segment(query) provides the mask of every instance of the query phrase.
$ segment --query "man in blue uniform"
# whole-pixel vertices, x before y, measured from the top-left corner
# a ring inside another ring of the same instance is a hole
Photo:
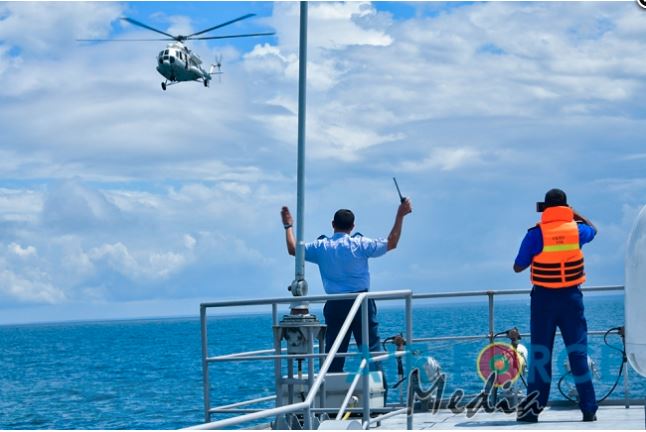
[[[552,353],[556,329],[560,329],[568,354],[570,366],[579,397],[579,403],[583,416],[583,421],[595,421],[598,407],[587,361],[587,328],[580,286],[585,280],[584,263],[581,247],[592,240],[598,232],[593,224],[568,206],[566,194],[561,189],[553,189],[547,192],[544,203],[539,203],[537,210],[543,212],[541,222],[529,229],[522,242],[513,267],[515,272],[520,272],[531,266],[531,279],[532,283],[530,328],[531,334],[531,345],[529,363],[527,397],[519,407],[517,421],[536,422],[539,414],[547,404],[551,382]]]
[[[401,234],[404,216],[412,212],[411,201],[406,198],[400,204],[397,211],[394,225],[387,239],[369,239],[358,234],[350,235],[354,228],[354,215],[351,210],[343,209],[337,211],[332,222],[334,233],[330,238],[323,236],[316,241],[305,244],[305,261],[318,264],[325,292],[329,294],[362,293],[370,290],[370,277],[367,259],[382,256],[388,251],[396,248]],[[327,300],[324,309],[324,315],[327,326],[326,339],[326,353],[331,348],[354,301],[353,299]],[[380,351],[380,341],[376,316],[377,310],[374,300],[369,299],[369,335],[368,348],[370,352]],[[296,243],[292,227],[293,219],[287,207],[283,207],[281,211],[282,221],[286,231],[286,244],[289,255],[295,255]],[[361,314],[358,313],[352,323],[351,331],[359,348],[363,345],[361,327]],[[342,372],[346,357],[336,357],[330,367],[329,372]],[[350,332],[348,332],[339,349],[339,353],[347,352],[350,340]]]

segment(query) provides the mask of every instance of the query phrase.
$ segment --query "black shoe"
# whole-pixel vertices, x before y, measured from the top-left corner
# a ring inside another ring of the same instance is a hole
[[[582,421],[585,422],[590,422],[597,421],[597,418],[595,413],[583,413],[583,417]]]
[[[516,420],[518,422],[532,423],[536,423],[538,422],[538,418],[536,415],[525,413],[518,413]]]

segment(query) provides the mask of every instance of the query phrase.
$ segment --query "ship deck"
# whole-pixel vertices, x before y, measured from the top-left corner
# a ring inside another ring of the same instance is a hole
[[[436,413],[415,413],[413,423],[413,429],[460,429],[467,430],[474,429],[517,430],[521,429],[542,430],[645,430],[645,409],[643,405],[627,407],[621,406],[601,406],[597,414],[598,421],[592,422],[581,422],[581,412],[577,409],[558,407],[549,407],[540,415],[538,423],[523,423],[517,422],[515,413],[507,414],[500,412],[490,413],[480,412],[469,418],[465,412],[456,414],[447,409],[440,410]],[[376,429],[392,430],[396,429],[401,430],[406,428],[406,416],[402,414],[383,420]]]

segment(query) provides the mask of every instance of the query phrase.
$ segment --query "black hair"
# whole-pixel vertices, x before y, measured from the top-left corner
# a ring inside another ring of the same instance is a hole
[[[334,215],[333,223],[335,228],[343,231],[347,231],[353,228],[354,224],[355,217],[352,211],[347,209],[339,209]]]

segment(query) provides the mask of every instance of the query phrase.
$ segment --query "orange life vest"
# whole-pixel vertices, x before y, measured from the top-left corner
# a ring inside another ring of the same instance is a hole
[[[548,207],[543,213],[541,222],[537,224],[541,230],[543,242],[543,251],[533,258],[531,268],[531,280],[532,284],[547,288],[566,288],[582,284],[585,280],[584,263],[584,258],[580,247],[578,226],[573,217],[573,212],[571,208],[564,206]]]

